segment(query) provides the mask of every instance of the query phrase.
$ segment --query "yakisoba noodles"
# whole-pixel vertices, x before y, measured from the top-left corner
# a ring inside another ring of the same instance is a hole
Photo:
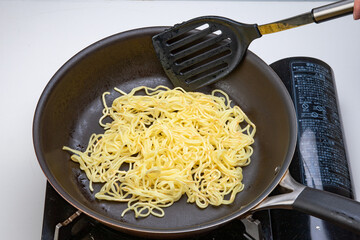
[[[145,217],[150,214],[160,217],[164,216],[163,208],[168,207],[178,200],[186,193],[188,203],[196,203],[199,208],[205,208],[210,204],[215,206],[232,203],[237,193],[243,190],[242,177],[242,167],[248,165],[253,151],[250,145],[254,142],[255,126],[238,106],[231,107],[231,102],[227,94],[219,90],[214,90],[211,95],[195,92],[186,92],[180,88],[170,89],[162,85],[154,89],[146,87],[139,87],[134,89],[128,94],[116,88],[121,96],[114,100],[111,107],[107,106],[105,99],[109,93],[105,92],[102,99],[104,104],[103,115],[99,121],[105,132],[101,134],[93,134],[90,138],[87,149],[83,152],[66,147],[62,148],[73,153],[70,159],[79,163],[80,167],[86,174],[90,182],[90,188],[93,192],[93,183],[104,183],[100,191],[95,194],[96,198],[110,201],[127,202],[127,209],[123,210],[122,216],[130,210],[134,211],[136,217]],[[103,123],[106,117],[113,119],[111,123]],[[139,91],[144,93],[139,96]]]

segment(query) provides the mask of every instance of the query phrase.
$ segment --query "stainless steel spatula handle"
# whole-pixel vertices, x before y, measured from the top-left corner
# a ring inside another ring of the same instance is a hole
[[[354,1],[352,0],[344,0],[346,1],[341,1],[337,2],[327,5],[316,8],[315,7],[312,11],[314,22],[319,23],[336,18],[341,17],[345,15],[352,14],[353,12],[354,5]]]
[[[336,18],[351,14],[353,13],[354,4],[354,0],[346,0],[344,1],[340,1],[323,6],[316,8],[312,9],[312,11],[297,16],[271,23],[263,25],[258,26],[259,31],[262,35],[281,31],[301,26],[312,23],[319,23]]]

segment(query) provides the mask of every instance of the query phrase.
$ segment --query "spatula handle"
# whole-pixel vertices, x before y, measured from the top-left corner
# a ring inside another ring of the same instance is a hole
[[[340,1],[323,6],[316,8],[315,7],[312,11],[314,22],[319,23],[336,18],[351,14],[353,13],[354,4],[354,0],[347,0],[343,1]]]
[[[313,9],[309,12],[296,16],[271,23],[258,26],[259,31],[262,35],[281,31],[301,26],[312,23],[319,23],[336,18],[351,14],[353,13],[354,4],[354,0],[343,0],[345,1],[340,1],[319,7]]]

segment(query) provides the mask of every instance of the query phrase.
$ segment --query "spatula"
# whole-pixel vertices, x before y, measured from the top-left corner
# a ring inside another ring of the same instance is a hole
[[[310,12],[293,17],[268,24],[263,25],[251,24],[243,24],[227,18],[216,16],[205,16],[196,18],[176,25],[159,34],[155,35],[152,39],[154,48],[167,75],[175,86],[179,86],[187,90],[193,90],[214,83],[228,74],[240,63],[250,43],[263,35],[293,28],[315,22],[319,23],[345,15],[352,14],[354,5],[353,0],[345,0],[312,9]]]

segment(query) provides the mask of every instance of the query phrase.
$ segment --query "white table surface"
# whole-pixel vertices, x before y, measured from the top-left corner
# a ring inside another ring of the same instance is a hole
[[[32,145],[32,121],[36,104],[42,91],[49,80],[62,64],[79,51],[92,43],[110,35],[130,29],[160,25],[172,25],[202,15],[216,15],[225,16],[242,22],[263,24],[302,13],[328,2],[285,2],[201,1],[109,1],[0,1],[0,103],[1,111],[0,124],[1,128],[0,145],[1,152],[0,189],[0,231],[2,239],[40,239],[41,234],[46,180],[38,164]],[[351,15],[343,18],[320,24],[313,24],[296,29],[264,36],[251,44],[250,49],[269,64],[282,58],[296,56],[307,56],[321,59],[330,65],[334,70],[348,153],[357,200],[360,200],[360,148],[359,144],[360,128],[359,122],[360,116],[360,21],[354,21]]]

